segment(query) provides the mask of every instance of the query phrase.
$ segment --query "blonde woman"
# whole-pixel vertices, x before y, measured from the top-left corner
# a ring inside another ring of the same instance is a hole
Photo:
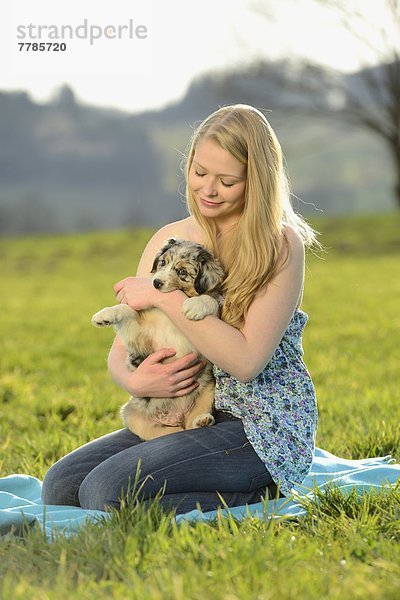
[[[154,307],[163,310],[201,353],[214,364],[216,420],[215,426],[178,432],[145,442],[124,428],[83,446],[55,464],[45,476],[42,501],[53,504],[72,504],[91,509],[119,508],[121,497],[128,492],[140,464],[141,496],[145,502],[164,490],[161,503],[182,513],[200,506],[205,512],[221,505],[220,494],[229,507],[258,502],[264,497],[289,496],[293,486],[301,484],[309,472],[313,458],[317,418],[315,391],[302,357],[302,333],[308,317],[301,309],[304,278],[305,248],[317,244],[315,231],[292,209],[280,145],[268,121],[260,111],[246,104],[222,107],[204,120],[193,135],[186,162],[188,218],[167,225],[156,233],[145,248],[135,277],[129,277],[113,286],[118,300],[138,310]],[[220,260],[227,274],[224,286],[225,300],[221,317],[209,316],[200,321],[190,321],[183,316],[181,308],[186,296],[180,291],[161,293],[151,285],[150,274],[153,258],[165,240],[171,237],[185,239],[206,245]],[[109,370],[116,382],[133,396],[178,397],[197,387],[196,377],[203,366],[193,354],[163,365],[163,358],[174,356],[174,349],[167,348],[149,356],[133,373],[125,367],[125,348],[117,335],[109,355]]]

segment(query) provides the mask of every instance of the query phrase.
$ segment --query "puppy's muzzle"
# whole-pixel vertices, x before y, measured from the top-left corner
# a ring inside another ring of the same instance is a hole
[[[161,289],[164,284],[164,282],[159,279],[154,279],[153,282],[153,286],[157,289]]]

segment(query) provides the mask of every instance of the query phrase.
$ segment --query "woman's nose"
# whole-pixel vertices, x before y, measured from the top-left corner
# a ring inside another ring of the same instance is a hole
[[[217,190],[215,188],[214,182],[211,180],[207,180],[209,181],[204,182],[203,188],[203,192],[207,195],[210,196],[214,196],[217,194]]]

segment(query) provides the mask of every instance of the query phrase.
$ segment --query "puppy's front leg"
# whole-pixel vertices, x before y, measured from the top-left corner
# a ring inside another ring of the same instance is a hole
[[[185,317],[190,320],[201,320],[208,315],[218,315],[219,311],[219,305],[216,299],[208,295],[204,294],[205,295],[196,296],[188,298],[183,304],[182,311]]]
[[[92,324],[97,327],[110,326],[115,326],[119,324],[126,319],[136,319],[138,313],[125,304],[120,304],[110,307],[106,307],[94,314],[92,318]]]
[[[109,326],[113,326],[115,330],[119,335],[124,343],[130,351],[134,352],[136,344],[135,343],[137,333],[138,321],[138,312],[131,308],[125,304],[121,304],[110,307],[106,307],[95,314],[92,318],[92,324],[97,327]]]

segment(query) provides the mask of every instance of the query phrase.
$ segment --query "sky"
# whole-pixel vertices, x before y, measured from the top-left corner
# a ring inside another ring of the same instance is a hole
[[[6,58],[1,71],[0,90],[27,90],[35,101],[44,102],[51,98],[62,84],[69,84],[80,101],[97,106],[113,107],[132,112],[160,108],[181,98],[194,78],[210,71],[244,66],[257,59],[304,58],[346,72],[357,70],[362,64],[374,62],[376,54],[365,48],[342,25],[338,16],[325,8],[316,0],[169,0],[114,0],[110,3],[101,3],[97,0],[83,0],[60,3],[53,0],[2,0],[0,11],[0,55]],[[390,22],[386,19],[384,10],[385,0],[351,0],[350,4],[363,12],[371,23],[382,23],[390,36]],[[362,31],[377,47],[382,43],[373,28]],[[34,50],[29,44],[48,44],[43,51]],[[56,44],[63,44],[65,49],[56,48]]]

